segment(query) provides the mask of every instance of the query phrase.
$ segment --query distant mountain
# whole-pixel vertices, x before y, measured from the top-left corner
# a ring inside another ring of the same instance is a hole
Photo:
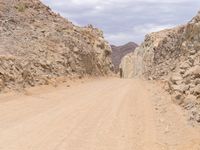
[[[122,58],[127,54],[134,51],[137,46],[138,48],[138,45],[137,44],[133,42],[130,42],[124,45],[120,46],[111,45],[112,51],[113,51],[111,57],[112,57],[112,61],[114,65],[116,71],[120,70],[119,69],[119,66]]]

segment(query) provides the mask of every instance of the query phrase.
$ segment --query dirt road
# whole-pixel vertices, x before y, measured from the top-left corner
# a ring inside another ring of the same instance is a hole
[[[161,88],[155,84],[150,82],[133,79],[123,79],[112,78],[96,80],[80,84],[72,84],[71,87],[64,86],[49,90],[43,90],[41,89],[36,92],[29,93],[25,95],[22,94],[18,95],[0,96],[0,150],[200,150],[200,131],[198,127],[194,127],[188,123],[186,117],[184,117],[183,112],[179,107],[172,104],[167,94],[163,92]]]

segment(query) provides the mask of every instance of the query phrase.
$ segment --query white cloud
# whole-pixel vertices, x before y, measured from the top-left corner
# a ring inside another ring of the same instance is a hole
[[[41,0],[46,4],[50,6],[53,10],[72,21],[77,25],[83,25],[92,24],[97,27],[102,29],[105,33],[105,37],[112,43],[117,44],[123,44],[130,41],[138,42],[142,42],[144,35],[150,32],[153,32],[172,27],[173,26],[185,23],[193,17],[200,7],[200,0],[136,0]]]
[[[105,38],[113,44],[117,45],[121,45],[125,43],[124,42],[125,40],[128,44],[129,41],[134,41],[134,36],[132,34],[128,33],[117,33],[115,34],[105,34]]]
[[[147,34],[153,32],[155,32],[166,29],[174,27],[175,26],[170,24],[164,25],[150,24],[143,24],[145,25],[141,25],[133,27],[133,30],[132,31],[137,34],[144,34],[142,35]]]
[[[131,32],[124,32],[109,34],[105,34],[106,39],[112,43],[117,45],[121,45],[124,44],[124,41],[128,42],[131,41],[137,42],[139,45],[143,39],[144,36],[149,33],[154,32],[160,31],[166,29],[174,27],[174,25],[163,25],[149,24],[145,24],[143,25],[136,26],[131,30],[129,31]]]

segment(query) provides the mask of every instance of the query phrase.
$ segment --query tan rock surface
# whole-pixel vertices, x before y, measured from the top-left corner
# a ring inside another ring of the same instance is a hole
[[[111,49],[108,43],[104,40],[102,31],[91,26],[81,28],[74,25],[70,22],[59,15],[52,12],[49,7],[47,7],[38,0],[0,0],[0,80],[1,78],[0,88],[15,89],[43,84],[48,84],[48,80],[62,76],[73,77],[81,77],[85,75],[92,75],[96,76],[109,74],[112,67],[111,61],[110,59]]]

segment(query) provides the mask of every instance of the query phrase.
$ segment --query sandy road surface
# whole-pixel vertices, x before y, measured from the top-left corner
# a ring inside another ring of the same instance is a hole
[[[171,103],[168,97],[159,87],[152,83],[146,81],[111,78],[92,81],[68,87],[56,88],[53,90],[42,91],[42,89],[38,92],[26,95],[0,96],[0,150],[200,150],[200,130],[196,127],[192,127],[186,120],[181,111],[178,107]]]

